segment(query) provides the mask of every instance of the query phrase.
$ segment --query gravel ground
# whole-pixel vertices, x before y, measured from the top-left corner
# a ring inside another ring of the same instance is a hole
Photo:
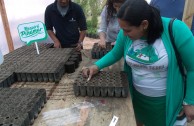
[[[98,39],[96,39],[85,37],[83,44],[83,48],[86,49],[91,49],[94,43],[96,43],[100,40]]]

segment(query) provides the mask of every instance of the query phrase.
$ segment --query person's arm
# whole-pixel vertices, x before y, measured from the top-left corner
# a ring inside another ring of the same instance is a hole
[[[99,35],[100,40],[99,43],[98,43],[100,47],[105,48],[106,46],[106,33],[104,32],[100,32]]]
[[[127,41],[127,36],[124,36],[123,30],[120,30],[119,34],[118,34],[117,38],[116,42],[117,41],[113,49],[103,57],[95,63],[99,69],[99,70],[104,68],[113,64],[119,60],[124,56],[124,48],[125,44]]]
[[[86,30],[82,30],[84,31],[80,31],[80,35],[79,40],[78,42],[82,44],[82,42],[83,42],[86,35]]]
[[[107,7],[105,6],[101,14],[101,19],[100,26],[98,30],[98,32],[100,40],[98,44],[100,45],[98,46],[102,46],[100,47],[105,48],[106,44],[106,39],[107,25]]]
[[[61,46],[60,42],[53,31],[52,17],[50,16],[52,16],[51,13],[52,13],[51,10],[51,6],[48,6],[45,11],[45,16],[44,14],[45,17],[44,18],[45,24],[48,34],[53,41],[54,43],[54,47],[56,48],[60,48]]]
[[[193,56],[194,52],[194,38],[191,31],[190,30],[186,24],[179,20],[175,20],[173,24],[173,32],[176,46],[181,56],[181,58],[187,72],[187,80],[186,95],[184,100],[189,103],[194,105],[194,58],[190,58]]]
[[[86,35],[86,30],[82,30],[84,31],[80,31],[80,35],[77,47],[76,46],[76,50],[81,51],[79,50],[83,49],[83,42]]]
[[[187,104],[184,104],[184,111],[187,117],[188,121],[190,121],[194,119],[194,58],[190,58],[193,56],[194,52],[194,37],[192,34],[192,33],[186,24],[178,20],[176,20],[173,24],[173,30],[176,46],[181,56],[182,61],[185,67],[187,76],[186,85],[186,90],[185,94],[186,94],[183,102]]]
[[[80,34],[77,47],[76,48],[77,50],[81,50],[82,48],[84,39],[86,35],[87,26],[86,22],[86,18],[82,8],[80,6],[78,13],[77,11],[78,15],[77,13],[78,25],[80,33]]]
[[[51,30],[47,30],[48,34],[53,41],[54,43],[54,48],[61,48],[61,46],[60,42],[53,31]]]

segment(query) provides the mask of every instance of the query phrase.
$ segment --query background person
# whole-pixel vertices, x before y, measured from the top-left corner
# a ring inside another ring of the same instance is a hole
[[[116,40],[118,33],[120,29],[120,28],[117,17],[117,13],[120,7],[124,2],[126,0],[107,0],[105,7],[104,7],[102,12],[101,15],[101,19],[100,26],[98,30],[99,36],[100,37],[99,46],[103,47],[104,49],[106,45],[106,42],[111,42],[113,45]]]
[[[75,3],[70,0],[54,0],[56,1],[48,6],[47,7],[45,11],[45,24],[49,35],[54,42],[54,47],[57,48],[61,48],[59,47],[66,48],[75,47],[79,50],[81,49],[83,40],[84,40],[86,33],[87,28],[86,23],[86,19],[83,11],[80,5],[79,5]],[[55,29],[55,33],[54,31]]]
[[[161,16],[172,18],[176,18],[180,20],[182,20],[184,9],[185,4],[185,0],[151,0],[150,5],[151,5],[159,9]],[[194,18],[193,20],[191,30],[194,36]]]
[[[120,7],[118,14],[118,19],[121,29],[118,35],[116,44],[114,48],[102,58],[93,65],[88,68],[83,69],[83,75],[90,78],[100,70],[115,63],[123,56],[125,60],[124,67],[124,71],[128,73],[129,82],[134,111],[137,123],[137,126],[173,126],[177,116],[182,108],[182,106],[189,122],[194,119],[194,59],[190,57],[194,54],[194,38],[190,30],[185,23],[179,20],[175,20],[173,24],[173,32],[175,43],[184,63],[187,73],[186,94],[184,97],[184,82],[178,66],[175,53],[169,36],[168,27],[171,18],[161,18],[159,11],[155,8],[151,6],[144,0],[128,0]]]

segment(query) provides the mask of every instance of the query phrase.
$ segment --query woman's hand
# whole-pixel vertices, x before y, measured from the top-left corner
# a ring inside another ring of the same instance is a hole
[[[187,122],[192,122],[190,121],[194,120],[194,105],[183,105],[184,109],[184,113],[185,113],[187,118]]]
[[[111,42],[111,45],[115,45],[116,44],[116,40],[115,42]]]
[[[95,65],[93,65],[89,67],[83,67],[82,69],[82,73],[84,77],[88,78],[87,82],[88,81],[92,78],[92,76],[98,73],[99,71],[98,67]]]
[[[106,48],[106,42],[104,41],[99,41],[98,43],[98,47],[99,46],[102,48]]]

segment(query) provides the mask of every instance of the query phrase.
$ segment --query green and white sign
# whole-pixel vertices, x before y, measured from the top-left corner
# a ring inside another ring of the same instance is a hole
[[[35,42],[41,41],[46,39],[48,35],[47,34],[45,26],[42,22],[38,21],[36,22],[34,22],[26,23],[18,25],[18,31],[21,41],[25,42],[28,46],[29,45]]]

